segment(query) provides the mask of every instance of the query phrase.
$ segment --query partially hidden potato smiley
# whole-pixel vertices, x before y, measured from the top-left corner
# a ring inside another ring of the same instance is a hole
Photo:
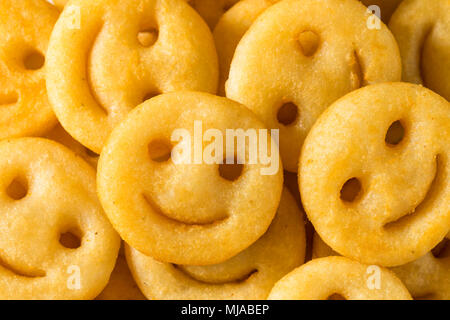
[[[219,76],[219,84],[218,93],[221,95],[225,95],[225,83],[228,78],[229,71],[232,59],[234,55],[236,47],[245,33],[250,27],[256,18],[266,9],[278,0],[244,0],[239,2],[226,12],[223,15],[218,22],[213,33],[219,60],[219,67],[220,71]]]
[[[399,81],[401,74],[401,63],[398,48],[394,38],[385,25],[381,24],[380,29],[369,29],[367,21],[372,15],[360,2],[352,0],[287,0],[275,4],[267,9],[256,19],[237,46],[232,62],[228,79],[226,83],[226,96],[245,105],[255,112],[269,128],[278,128],[280,132],[280,150],[285,170],[296,172],[301,147],[308,132],[321,113],[333,102],[347,93],[366,85],[388,81]]]
[[[96,153],[100,153],[103,146],[111,131],[126,115],[132,109],[148,98],[161,93],[182,90],[195,90],[216,93],[218,74],[217,56],[211,32],[196,12],[184,0],[132,0],[128,1],[110,0],[74,0],[64,8],[52,34],[48,51],[47,85],[50,101],[61,124],[75,139]]]
[[[52,29],[58,17],[58,11],[51,5],[43,0],[27,0],[21,1],[5,0],[0,2],[0,139],[18,137],[39,135],[49,129],[56,124],[56,118],[48,100],[45,82],[46,54],[49,40]]]
[[[327,257],[312,260],[288,274],[276,283],[269,296],[269,300],[333,300],[337,299],[352,300],[411,300],[411,296],[401,281],[397,278],[393,272],[381,267],[366,265],[356,261],[343,257]],[[376,276],[378,280],[370,278]]]
[[[304,144],[299,167],[299,183],[302,201],[309,218],[324,241],[341,254],[363,262],[389,266],[397,266],[417,259],[427,253],[443,239],[450,229],[450,211],[448,206],[450,199],[449,161],[450,129],[450,105],[444,98],[421,86],[405,83],[386,83],[369,86],[348,94],[330,106],[315,124]]]
[[[96,298],[96,300],[146,300],[145,296],[141,292],[139,288],[133,278],[126,261],[124,249],[124,245],[122,245],[114,269],[111,274],[108,284],[100,294]]]
[[[405,81],[423,85],[431,89],[450,101],[450,37],[448,36],[450,32],[450,0],[437,0],[433,1],[425,0],[408,0],[402,2],[392,17],[389,26],[397,40],[402,58],[402,80]]]
[[[414,299],[450,300],[450,247],[448,238],[444,240],[428,253],[416,260],[401,266],[390,268],[402,281]],[[339,255],[324,242],[316,232],[313,243],[313,259],[331,256]]]
[[[68,149],[55,142],[40,138],[20,138],[0,141],[0,299],[93,299],[100,293],[107,283],[117,257],[120,244],[120,239],[106,217],[97,198],[94,169]]]
[[[198,92],[177,92],[157,96],[137,107],[113,132],[101,154],[98,166],[98,191],[101,202],[113,225],[127,243],[134,248],[160,261],[186,265],[203,265],[223,262],[251,245],[267,230],[275,214],[281,194],[283,182],[282,165],[272,167],[279,162],[278,148],[268,131],[252,112],[243,106],[228,99]],[[259,155],[266,153],[261,146],[265,144],[271,156],[271,164],[259,158],[252,162],[253,147],[258,146]],[[254,138],[237,141],[239,134],[235,130],[246,132]],[[214,159],[205,160],[210,153]],[[217,145],[213,152],[209,147]],[[271,166],[270,172],[264,172]]]
[[[223,263],[205,266],[183,266],[159,262],[130,247],[126,248],[127,256],[130,266],[135,278],[145,295],[150,299],[266,299],[275,282],[298,266],[303,263],[305,254],[305,232],[303,216],[290,192],[285,188],[283,192],[277,214],[267,232],[247,249]]]

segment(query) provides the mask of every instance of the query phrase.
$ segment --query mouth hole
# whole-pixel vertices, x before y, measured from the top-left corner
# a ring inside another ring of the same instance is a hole
[[[446,239],[444,239],[434,248],[431,251],[434,257],[439,259],[443,258],[447,258],[450,257],[450,240]]]
[[[348,300],[345,297],[340,294],[336,293],[335,293],[331,295],[326,299],[329,300]]]
[[[157,29],[155,28],[151,28],[149,29],[140,31],[137,36],[138,42],[144,47],[149,47],[155,44],[158,39],[159,33]]]
[[[36,70],[40,69],[44,66],[45,62],[45,58],[43,54],[36,50],[34,50],[25,56],[23,61],[25,69],[30,70]]]
[[[70,230],[66,232],[61,233],[60,236],[59,241],[62,246],[69,249],[76,249],[80,247],[81,245],[81,231],[77,228]]]
[[[292,125],[297,120],[298,116],[298,108],[294,103],[290,102],[283,104],[278,111],[277,115],[277,119],[279,123],[284,125],[287,126]]]
[[[233,160],[232,159],[233,163],[228,163],[226,162],[231,162],[230,159],[224,159],[223,164],[219,164],[219,175],[224,179],[230,181],[235,181],[242,175],[243,169],[243,164],[239,164],[237,160],[237,159],[236,155]]]
[[[1,94],[0,95],[0,105],[5,105],[14,104],[18,102],[19,97],[17,93],[15,92],[9,92],[11,93]]]
[[[359,195],[360,195],[362,187],[360,181],[356,178],[352,178],[348,180],[347,180],[342,187],[340,193],[340,198],[345,202],[354,202]]]
[[[153,140],[153,141],[149,143],[148,148],[149,155],[152,161],[159,162],[164,162],[168,161],[171,157],[171,149],[172,151],[171,145],[164,140],[163,140],[157,139],[159,140]]]
[[[388,129],[386,134],[385,141],[388,146],[395,146],[399,144],[403,139],[405,134],[405,130],[400,120],[396,120],[398,121],[393,122],[389,128]]]
[[[301,50],[303,54],[304,55],[308,57],[314,55],[316,52],[319,46],[320,40],[320,38],[315,32],[308,30],[301,32],[298,37],[298,42],[300,46]]]
[[[20,176],[13,179],[13,180],[6,189],[6,192],[9,197],[14,200],[20,200],[24,198],[25,198],[28,193],[28,183],[27,181],[24,177]]]

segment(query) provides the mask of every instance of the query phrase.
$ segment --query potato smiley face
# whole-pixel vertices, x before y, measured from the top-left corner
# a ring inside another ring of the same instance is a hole
[[[316,124],[307,139],[302,152],[299,169],[299,184],[305,211],[323,240],[340,254],[365,262],[387,266],[397,266],[419,258],[428,252],[444,238],[450,227],[450,182],[449,178],[450,110],[449,102],[424,87],[403,83],[387,83],[367,87],[354,92],[337,101],[327,110]]]

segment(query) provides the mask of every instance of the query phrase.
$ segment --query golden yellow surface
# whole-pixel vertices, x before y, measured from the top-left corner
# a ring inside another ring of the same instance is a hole
[[[450,154],[450,106],[448,101],[429,90],[420,86],[406,83],[386,83],[366,87],[347,95],[328,108],[316,123],[305,141],[299,165],[299,181],[301,196],[306,213],[323,240],[339,253],[363,262],[389,266],[401,265],[417,259],[427,253],[443,239],[450,229],[450,186],[448,161]],[[360,181],[361,189],[352,203],[341,199],[340,192],[346,181],[354,178]],[[399,120],[404,128],[404,138],[396,145],[389,145],[385,140],[390,125]]]
[[[393,272],[379,266],[380,278],[380,288],[370,287],[369,285],[373,272],[369,265],[363,264],[344,257],[328,257],[326,258],[314,259],[291,272],[276,283],[270,294],[268,299],[273,300],[326,300],[337,294],[347,300],[410,300],[411,297],[406,288]]]
[[[0,141],[0,235],[0,299],[94,299],[103,289],[107,283],[117,257],[120,244],[120,239],[105,216],[96,195],[95,171],[92,167],[78,157],[70,150],[55,142],[40,138],[20,138]],[[60,241],[60,236],[69,232],[81,239],[81,245],[77,248],[64,247]],[[73,268],[78,268],[80,277],[80,288],[70,286]]]
[[[146,296],[151,299],[265,299],[276,281],[295,268],[302,264],[304,260],[306,243],[303,216],[290,192],[284,188],[278,211],[269,229],[264,235],[248,248],[230,259],[220,264],[205,266],[182,266],[159,262],[130,247],[126,248],[127,257],[132,271],[139,285]]]
[[[170,146],[172,132],[176,129],[185,128],[194,139],[194,121],[202,121],[203,131],[211,128],[219,130],[225,136],[225,129],[265,129],[264,125],[245,107],[228,99],[197,92],[178,92],[158,96],[137,107],[113,132],[100,157],[97,176],[99,197],[109,218],[122,237],[130,246],[160,261],[189,265],[203,265],[223,262],[249,246],[267,230],[275,214],[281,194],[283,181],[282,167],[272,175],[261,175],[261,169],[267,167],[259,162],[251,165],[246,159],[241,176],[236,181],[229,181],[219,175],[219,164],[192,164],[174,163],[171,158],[164,162],[153,161],[149,154],[149,148],[155,141]],[[245,139],[246,157],[248,157],[249,140]],[[203,150],[210,143],[203,141]],[[273,143],[269,137],[269,147]]]
[[[393,33],[398,43],[402,58],[402,65],[403,69],[402,80],[405,81],[424,85],[449,100],[450,97],[450,0],[436,0],[432,1],[424,0],[407,0],[400,5],[390,21],[389,26]]]
[[[50,101],[61,124],[75,139],[96,153],[100,153],[102,148],[112,129],[125,118],[127,113],[146,99],[159,93],[183,90],[195,90],[216,93],[218,77],[218,63],[213,39],[210,30],[201,18],[184,0],[132,0],[128,1],[110,0],[74,0],[61,14],[51,37],[48,54],[47,85]]]
[[[105,288],[96,298],[96,300],[146,300],[145,296],[141,292],[139,288],[133,278],[126,261],[124,250],[124,244],[120,250],[114,269],[111,274],[108,284]]]
[[[58,12],[53,6],[42,0],[17,1],[13,0],[5,0],[0,2],[0,139],[36,135],[41,134],[56,124],[56,118],[48,101],[45,83],[45,57],[50,36],[53,27],[58,17]]]
[[[394,38],[385,25],[379,30],[367,28],[368,13],[366,7],[354,0],[326,0],[322,1],[308,0],[299,1],[287,0],[273,5],[260,15],[245,34],[237,47],[232,62],[226,88],[226,96],[245,105],[257,114],[269,128],[278,128],[280,132],[280,150],[285,170],[296,172],[301,147],[308,132],[318,117],[332,102],[353,90],[369,84],[388,81],[399,81],[401,74],[401,63],[397,45]],[[278,121],[277,114],[282,105],[290,102],[296,106],[297,116],[291,124],[285,125]]]
[[[264,10],[277,1],[278,0],[244,0],[239,2],[226,12],[223,15],[218,22],[213,33],[218,55],[220,72],[219,77],[219,87],[218,91],[219,95],[225,95],[225,83],[228,78],[231,62],[236,48],[242,37],[254,21]]]
[[[390,268],[402,281],[414,299],[450,300],[450,248],[448,240],[443,240],[433,251],[438,251],[437,254],[429,252],[422,257],[414,261],[401,266]],[[340,255],[335,252],[315,233],[313,244],[313,259],[331,256]]]

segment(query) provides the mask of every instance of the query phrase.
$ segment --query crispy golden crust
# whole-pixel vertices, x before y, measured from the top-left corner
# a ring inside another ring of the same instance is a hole
[[[389,26],[397,40],[402,58],[402,80],[405,81],[423,85],[431,89],[448,100],[450,99],[450,36],[450,0],[437,0],[433,1],[421,0],[406,0],[400,5],[392,17]]]
[[[285,170],[296,172],[301,147],[308,132],[318,117],[332,102],[353,90],[369,84],[388,81],[399,81],[401,74],[401,63],[397,45],[394,38],[383,23],[380,30],[367,28],[368,11],[362,4],[353,0],[327,0],[323,1],[307,0],[289,0],[274,4],[260,15],[245,34],[236,49],[232,62],[226,88],[227,97],[244,104],[257,114],[269,128],[280,128],[280,150]],[[282,114],[285,106],[292,114],[284,120]]]
[[[100,158],[98,166],[98,192],[104,208],[114,226],[129,245],[158,260],[177,264],[200,265],[223,262],[249,246],[266,231],[275,214],[282,191],[283,173],[281,167],[271,175],[262,175],[261,170],[267,166],[261,163],[251,164],[246,160],[240,177],[234,181],[227,180],[219,175],[219,164],[175,163],[171,157],[162,162],[154,161],[149,154],[149,148],[155,141],[170,146],[173,132],[177,129],[186,129],[194,140],[194,121],[202,121],[203,130],[214,129],[219,130],[225,138],[225,129],[264,129],[264,125],[245,107],[228,99],[197,92],[178,92],[158,96],[140,105],[114,130]],[[247,158],[249,139],[245,140]],[[203,140],[203,150],[210,143]],[[191,154],[196,153],[191,142]],[[269,147],[274,143],[269,137]]]
[[[450,106],[446,100],[429,90],[420,86],[404,83],[388,83],[370,86],[351,93],[330,106],[313,127],[303,147],[299,170],[299,183],[304,208],[317,231],[325,242],[341,254],[364,262],[389,266],[401,265],[419,258],[428,252],[444,238],[450,227],[450,212],[448,206],[450,194],[449,166],[450,120]],[[387,142],[391,126],[400,122],[404,132],[402,139],[395,146]],[[347,181],[360,181],[353,191],[347,189]],[[354,197],[350,200],[343,195],[347,192],[354,193]]]
[[[289,192],[285,187],[278,211],[268,231],[259,239],[247,249],[223,263],[207,266],[181,266],[158,262],[152,258],[144,255],[133,248],[127,247],[127,257],[132,271],[139,285],[146,296],[150,299],[265,299],[276,281],[289,272],[303,263],[305,252],[305,231],[302,214]]]
[[[43,0],[30,0],[24,1],[6,0],[0,2],[0,139],[39,135],[48,130],[56,124],[56,118],[48,101],[45,83],[46,55],[48,43],[52,29],[58,17],[58,12],[54,7]]]
[[[218,73],[217,57],[211,32],[196,12],[182,0],[133,0],[129,1],[109,0],[74,0],[62,13],[52,34],[48,53],[47,86],[50,100],[57,116],[62,125],[74,138],[93,151],[99,154],[111,131],[126,115],[132,109],[146,99],[160,93],[182,90],[195,90],[215,93],[217,87]]]
[[[93,299],[100,293],[107,283],[116,259],[121,241],[104,214],[96,195],[95,170],[69,150],[56,142],[40,138],[22,138],[0,141],[0,212],[1,217],[0,222],[0,299]],[[63,235],[69,234],[80,239],[79,247],[71,245],[77,241],[63,241]]]
[[[277,282],[269,295],[269,299],[274,300],[324,300],[332,298],[336,295],[348,300],[410,300],[411,296],[400,280],[396,277],[394,273],[385,268],[363,264],[344,257],[328,257],[313,260],[296,269]],[[379,277],[379,287],[375,281],[371,281],[373,276]]]

